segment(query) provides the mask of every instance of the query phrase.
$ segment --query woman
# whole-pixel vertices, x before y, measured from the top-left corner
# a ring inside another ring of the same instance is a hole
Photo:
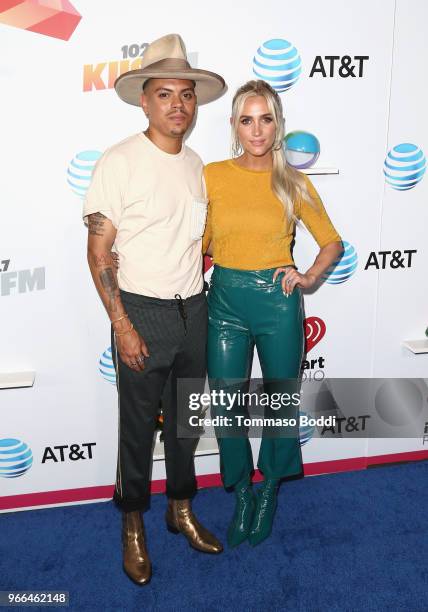
[[[281,101],[277,93],[264,81],[250,81],[238,89],[233,99],[231,123],[233,159],[210,164],[204,169],[210,208],[203,243],[204,251],[212,255],[214,264],[209,293],[208,368],[211,389],[231,390],[235,381],[246,381],[250,374],[253,349],[256,345],[264,380],[286,381],[298,378],[303,354],[303,308],[301,290],[312,288],[342,251],[341,239],[332,224],[313,185],[305,175],[287,165],[283,150],[284,124]],[[227,427],[217,430],[222,478],[225,487],[233,487],[236,495],[236,507],[228,532],[228,545],[235,546],[247,539],[255,546],[270,535],[276,504],[277,489],[281,478],[301,473],[302,467],[298,434],[287,437],[278,432],[268,436],[264,431],[257,463],[265,479],[254,498],[251,487],[251,474],[253,467],[251,447],[247,436],[228,434]],[[295,223],[300,218],[321,247],[313,265],[303,274],[296,270],[290,251]],[[288,408],[287,416],[297,417],[297,407]],[[216,414],[231,415],[226,406],[221,406]]]

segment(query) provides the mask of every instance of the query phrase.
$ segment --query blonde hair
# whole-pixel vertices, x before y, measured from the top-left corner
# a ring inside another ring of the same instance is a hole
[[[239,122],[245,102],[249,97],[263,96],[272,115],[276,130],[275,138],[272,147],[272,160],[273,164],[272,171],[271,186],[274,193],[283,204],[289,221],[296,220],[295,210],[295,203],[301,198],[312,204],[314,204],[307,188],[305,179],[303,175],[287,163],[283,147],[283,142],[285,131],[282,103],[278,93],[266,82],[262,80],[250,80],[239,88],[235,93],[232,104],[232,157],[238,157],[242,152],[242,146],[239,140],[238,133]]]

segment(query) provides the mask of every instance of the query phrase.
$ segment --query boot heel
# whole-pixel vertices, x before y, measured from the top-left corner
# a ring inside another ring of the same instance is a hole
[[[170,533],[172,533],[176,535],[180,533],[180,532],[177,528],[172,526],[168,523],[166,523],[167,529]]]

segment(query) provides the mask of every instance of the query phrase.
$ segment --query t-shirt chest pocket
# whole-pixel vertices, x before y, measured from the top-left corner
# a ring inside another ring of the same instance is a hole
[[[206,222],[208,203],[208,199],[201,197],[192,197],[191,205],[190,226],[190,238],[193,240],[199,240],[202,238],[204,231]]]

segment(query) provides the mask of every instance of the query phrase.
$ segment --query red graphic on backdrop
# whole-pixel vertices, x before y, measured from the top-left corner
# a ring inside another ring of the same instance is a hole
[[[69,40],[82,17],[68,0],[2,0],[0,4],[0,23],[52,37],[64,40]]]
[[[326,332],[326,325],[321,318],[312,316],[305,318],[304,322],[304,326],[306,343],[306,352],[309,352],[315,345],[319,343],[324,336]]]
[[[205,273],[213,266],[213,262],[211,257],[207,255],[205,255],[204,258],[204,273]]]

